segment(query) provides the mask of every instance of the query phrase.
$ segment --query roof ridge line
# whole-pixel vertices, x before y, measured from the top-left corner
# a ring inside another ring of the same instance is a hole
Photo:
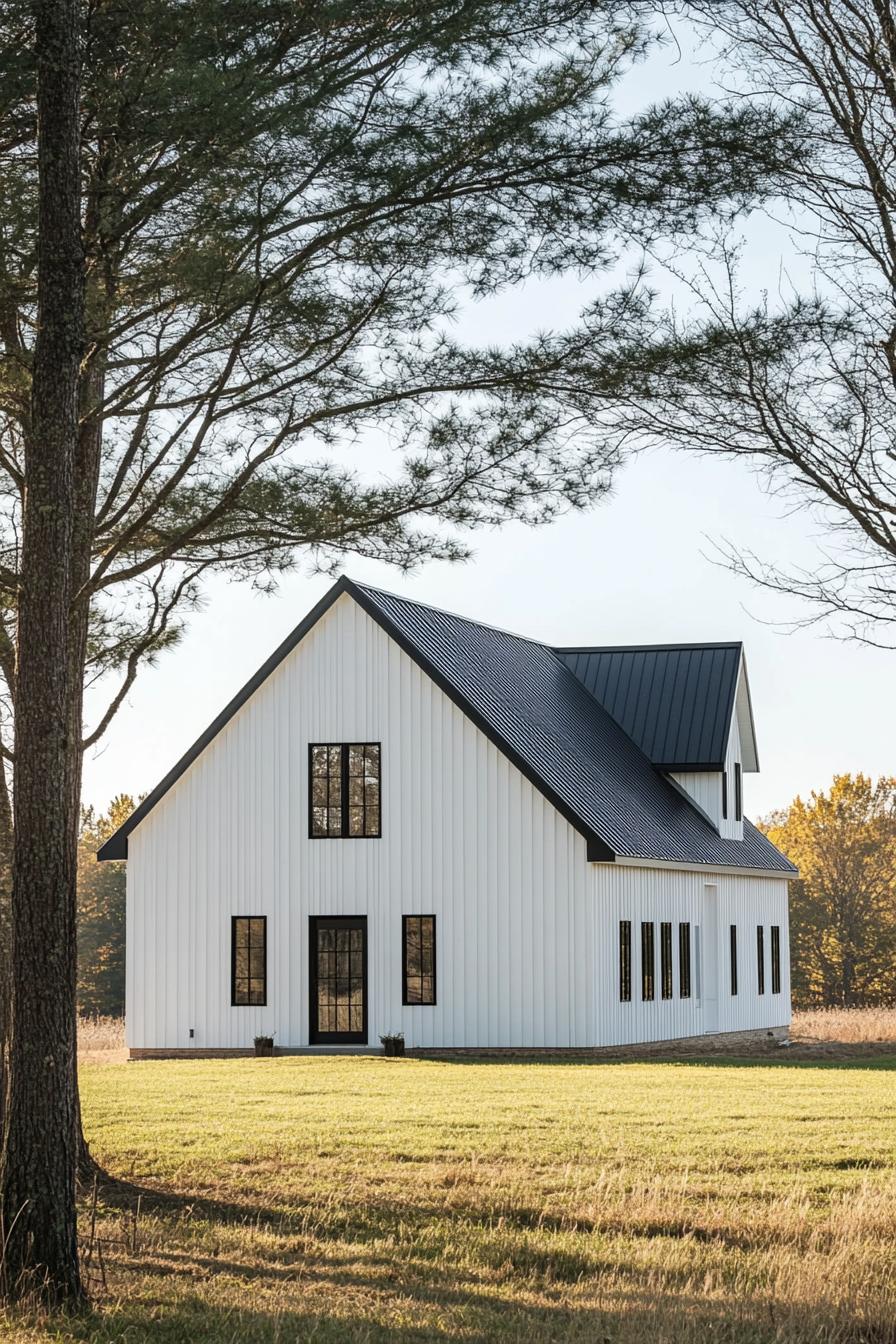
[[[346,585],[413,605],[441,615],[446,615],[464,623],[529,643],[554,653],[558,651],[551,644],[531,636],[525,636],[515,631],[464,615],[448,608],[434,606],[430,603],[353,579],[343,574],[342,579]]]
[[[559,654],[574,653],[610,653],[718,649],[743,648],[743,640],[728,640],[730,641],[678,642],[659,644],[588,645],[553,646],[554,652]]]

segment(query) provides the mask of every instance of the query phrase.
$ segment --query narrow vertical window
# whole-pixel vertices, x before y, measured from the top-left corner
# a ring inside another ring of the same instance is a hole
[[[678,927],[679,955],[679,993],[681,998],[689,998],[691,994],[691,927],[689,922],[681,922]]]
[[[780,926],[771,926],[771,991],[776,994],[781,992],[781,970],[780,947]]]
[[[739,762],[734,765],[735,779],[735,820],[742,821],[743,817],[742,794],[742,767]]]
[[[312,838],[377,838],[381,835],[380,766],[381,751],[379,744],[311,744],[309,756],[309,833]]]
[[[757,986],[758,994],[763,995],[765,992],[765,963],[764,940],[764,929],[761,925],[757,927]]]
[[[654,922],[641,922],[641,966],[642,1000],[646,1001],[653,1000],[655,996],[655,962],[654,939]]]
[[[660,926],[661,932],[660,942],[661,960],[661,998],[670,1000],[673,996],[672,938],[672,922],[662,922]]]
[[[722,815],[723,819],[728,819],[728,773],[726,768],[722,773]]]
[[[434,915],[404,915],[403,920],[403,1004],[408,1005],[434,1005],[436,1001],[436,936]]]
[[[631,982],[631,921],[625,920],[619,922],[619,997],[621,1002],[630,1002],[632,989]]]
[[[266,985],[266,916],[234,916],[232,920],[232,1006],[264,1006],[267,1000]]]
[[[730,991],[732,996],[736,996],[738,992],[738,973],[737,950],[737,926],[732,924],[730,927]]]

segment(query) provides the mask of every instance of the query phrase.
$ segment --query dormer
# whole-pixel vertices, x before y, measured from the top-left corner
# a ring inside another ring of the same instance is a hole
[[[741,643],[645,646],[562,649],[557,652],[579,679],[649,757],[726,838],[743,839],[744,775],[758,771],[758,757],[745,660]]]

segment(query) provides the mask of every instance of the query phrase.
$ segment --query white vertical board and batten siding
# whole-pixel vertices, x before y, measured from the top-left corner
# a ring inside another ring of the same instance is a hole
[[[127,1041],[136,1048],[246,1047],[256,1034],[275,1032],[277,1045],[297,1047],[308,1043],[309,915],[368,915],[369,1039],[400,1029],[414,1046],[586,1046],[596,1043],[595,912],[584,840],[454,704],[350,597],[343,596],[243,706],[129,837]],[[382,839],[308,839],[308,743],[375,740],[382,743]],[[265,1007],[231,1007],[231,916],[268,916],[268,1001]],[[430,1007],[401,1007],[401,914],[436,914],[438,1003]]]
[[[601,1041],[611,1045],[702,1035],[708,1030],[728,1032],[785,1026],[790,1023],[789,944],[787,883],[776,878],[593,864],[594,902],[599,914],[596,925],[595,961]],[[653,922],[655,938],[655,999],[641,1001],[641,922]],[[718,1010],[715,1021],[708,1024],[698,972],[695,929],[700,928],[704,976],[713,959],[717,968]],[[631,1002],[619,1001],[619,922],[632,921]],[[673,924],[673,998],[661,999],[660,925],[664,920]],[[679,997],[678,922],[691,923],[691,998]],[[771,994],[770,928],[774,924],[781,928],[781,992]],[[729,929],[732,922],[738,926],[739,978],[738,995],[731,996],[729,970]],[[765,926],[766,993],[757,993],[756,925]],[[706,888],[715,888],[717,904],[717,926],[714,946],[705,939]]]

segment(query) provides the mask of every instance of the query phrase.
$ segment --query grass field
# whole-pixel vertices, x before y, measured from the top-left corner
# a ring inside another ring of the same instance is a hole
[[[893,1062],[540,1063],[287,1057],[278,1059],[82,1065],[84,1121],[95,1152],[116,1175],[175,1197],[99,1208],[93,1239],[89,1204],[84,1211],[85,1252],[98,1309],[81,1322],[0,1320],[0,1336],[16,1341],[222,1342],[499,1340],[658,1344],[705,1341],[896,1344],[896,1075]]]

